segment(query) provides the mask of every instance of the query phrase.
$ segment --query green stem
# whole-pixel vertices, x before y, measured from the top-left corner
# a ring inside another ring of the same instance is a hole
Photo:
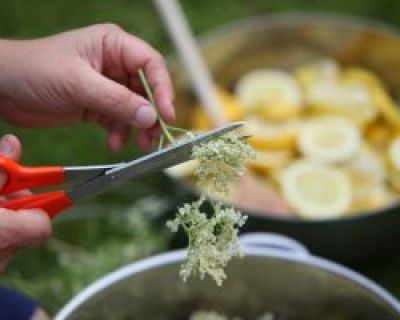
[[[166,125],[167,129],[171,131],[174,131],[180,133],[190,134],[193,133],[189,130],[188,130],[181,128],[168,125]]]
[[[164,140],[164,135],[161,135],[160,140],[159,138],[158,150],[161,150],[163,146]]]
[[[171,144],[175,144],[175,140],[171,134],[169,132],[166,124],[160,115],[159,110],[156,104],[148,81],[143,69],[139,69],[138,73],[146,93],[152,105],[156,112],[159,123],[163,134]]]

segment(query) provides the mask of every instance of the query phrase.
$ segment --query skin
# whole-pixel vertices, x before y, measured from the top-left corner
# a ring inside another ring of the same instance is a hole
[[[160,113],[164,120],[169,122],[174,120],[173,93],[171,81],[164,61],[160,54],[143,41],[125,32],[117,26],[110,24],[101,24],[35,40],[14,41],[10,40],[0,40],[0,117],[9,122],[19,126],[32,127],[43,127],[58,126],[81,121],[88,121],[97,123],[108,131],[108,145],[112,151],[118,151],[128,140],[133,127],[137,128],[136,142],[142,149],[150,149],[153,140],[159,135],[155,112],[144,95],[137,73],[139,68],[143,68],[153,90]],[[17,212],[0,208],[0,272],[4,271],[8,262],[17,249],[39,245],[51,236],[51,225],[46,213],[40,210],[22,210]],[[0,140],[0,154],[19,160],[21,152],[21,144],[15,136],[7,135]],[[13,198],[30,193],[27,190],[9,195],[7,198]],[[0,170],[0,188],[6,182],[7,176]]]

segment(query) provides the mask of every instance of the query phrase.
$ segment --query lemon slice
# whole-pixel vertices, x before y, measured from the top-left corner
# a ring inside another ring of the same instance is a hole
[[[371,189],[370,192],[363,197],[359,197],[354,200],[349,211],[349,215],[354,215],[359,213],[363,213],[363,211],[375,210],[391,205],[395,200],[395,196],[388,188],[385,184],[380,184]]]
[[[384,164],[378,154],[375,153],[372,149],[365,145],[364,145],[353,159],[344,165],[344,169],[349,177],[352,184],[353,193],[353,197],[355,200],[364,199],[370,196],[373,196],[373,190],[379,186],[384,185],[386,176]]]
[[[400,136],[396,136],[392,141],[388,149],[388,157],[390,164],[394,170],[399,171],[400,171]]]
[[[166,170],[167,173],[175,177],[182,178],[193,176],[195,170],[197,169],[198,165],[198,161],[195,159],[178,164],[167,169]]]
[[[236,98],[225,90],[219,87],[217,91],[220,103],[223,110],[223,115],[227,120],[231,121],[235,121],[241,119],[244,115],[244,110]],[[199,105],[194,107],[194,111],[193,111],[190,124],[192,129],[199,130],[204,130],[211,129],[212,125],[202,107]]]
[[[382,82],[377,75],[376,75],[372,72],[366,69],[359,67],[350,67],[345,69],[342,73],[341,78],[343,82],[348,83],[359,84],[363,84],[369,87],[370,88],[377,87],[381,87],[383,86]]]
[[[302,101],[302,92],[295,79],[291,74],[280,70],[270,69],[259,69],[248,73],[241,77],[237,84],[235,92],[237,97],[240,102],[246,109],[250,113],[255,113],[270,120],[283,120],[290,119],[297,115],[301,112],[303,106]]]
[[[295,70],[295,76],[298,82],[305,88],[311,84],[317,81],[324,80],[330,80],[334,81],[339,77],[340,69],[338,63],[334,59],[328,58],[322,58],[312,62],[302,65]]]
[[[373,120],[377,117],[378,112],[375,106],[375,101],[373,96],[369,89],[366,85],[349,83],[341,83],[329,81],[319,81],[311,84],[306,91],[306,98],[309,105],[314,112],[318,114],[328,114],[341,116],[347,118],[357,125],[362,127]]]
[[[246,123],[244,130],[250,137],[248,141],[255,149],[260,150],[294,149],[296,144],[296,139],[300,126],[300,122],[297,120],[293,120],[282,122],[267,122],[253,117],[249,117],[244,120]]]
[[[303,155],[321,163],[328,163],[326,164],[339,163],[348,160],[356,154],[360,147],[361,141],[359,129],[346,119],[338,117],[320,117],[308,121],[301,129],[298,138],[298,147]]]
[[[376,108],[393,127],[400,129],[400,112],[399,107],[388,93],[384,85],[380,79],[373,73],[369,71],[362,68],[357,68],[353,67],[346,70],[343,74],[343,82],[353,84],[364,85],[368,87],[372,95],[373,101]]]
[[[387,148],[391,140],[393,135],[393,131],[391,127],[385,122],[382,120],[378,120],[380,121],[375,121],[365,129],[365,138],[374,149],[379,150],[383,150]]]
[[[325,219],[338,217],[344,215],[351,205],[352,195],[351,184],[345,173],[340,169],[329,167],[310,161],[302,160],[298,160],[284,170],[281,175],[281,186],[284,197],[288,203],[295,211],[301,217],[313,219]]]
[[[288,150],[274,150],[272,151],[257,151],[255,159],[252,159],[247,162],[248,166],[257,172],[265,175],[270,174],[271,170],[275,170],[283,167],[287,165],[292,161],[294,156],[292,152]]]

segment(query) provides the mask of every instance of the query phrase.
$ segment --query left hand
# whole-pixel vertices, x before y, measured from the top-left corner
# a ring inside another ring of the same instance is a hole
[[[148,78],[162,117],[168,122],[174,119],[172,84],[164,60],[158,52],[140,39],[125,32],[117,26],[110,24],[102,24],[59,34],[45,38],[24,41],[0,40],[0,117],[18,125],[33,127],[51,126],[80,121],[94,121],[106,128],[109,133],[108,143],[111,149],[117,151],[128,140],[132,126],[138,128],[137,141],[138,145],[146,149],[150,146],[152,141],[158,134],[158,130],[154,126],[156,122],[156,115],[148,100],[144,96],[137,72],[139,68],[143,68]]]

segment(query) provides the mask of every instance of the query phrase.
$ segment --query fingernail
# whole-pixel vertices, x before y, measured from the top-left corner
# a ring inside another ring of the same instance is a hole
[[[13,153],[13,149],[8,135],[7,135],[2,138],[1,137],[0,144],[0,154],[7,156],[11,156]]]
[[[138,127],[139,128],[148,128],[152,126],[156,121],[157,116],[156,113],[152,107],[148,106],[140,106],[137,110],[135,114],[134,121],[134,125]]]

